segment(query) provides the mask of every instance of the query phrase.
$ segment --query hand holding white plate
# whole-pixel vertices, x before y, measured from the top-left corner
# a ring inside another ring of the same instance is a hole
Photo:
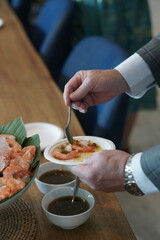
[[[62,139],[55,144],[51,145],[48,146],[44,151],[44,157],[48,160],[52,162],[53,162],[64,165],[75,165],[82,164],[84,160],[84,159],[79,160],[79,158],[77,158],[66,160],[60,160],[54,157],[53,156],[53,150],[60,145],[69,143],[67,142],[69,141],[65,138],[66,139]],[[107,149],[108,150],[114,150],[115,148],[115,146],[113,142],[107,139],[101,138],[102,137],[88,136],[75,136],[77,137],[72,137],[76,140],[84,140],[91,141],[95,143],[99,146],[101,150]]]

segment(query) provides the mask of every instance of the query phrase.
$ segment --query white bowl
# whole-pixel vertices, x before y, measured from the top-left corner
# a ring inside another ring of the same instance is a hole
[[[41,192],[45,194],[52,190],[57,189],[55,188],[65,187],[69,187],[67,186],[73,187],[75,183],[75,178],[73,181],[62,184],[48,184],[40,180],[39,177],[46,172],[47,172],[54,169],[61,169],[71,171],[71,168],[73,167],[62,165],[61,165],[54,163],[50,162],[46,162],[46,163],[40,165],[36,178],[35,177],[35,182],[38,188]]]
[[[64,196],[72,196],[73,194],[73,188],[69,187],[64,187],[66,188],[61,188],[54,190],[51,191],[44,196],[41,203],[43,209],[45,214],[50,221],[54,224],[64,229],[72,229],[76,228],[82,224],[87,221],[91,213],[95,203],[95,200],[92,194],[89,192],[83,189],[79,188],[77,191],[76,196],[83,198],[89,203],[89,209],[86,211],[82,213],[76,215],[66,216],[62,216],[50,213],[47,209],[50,202],[51,202],[54,200]]]

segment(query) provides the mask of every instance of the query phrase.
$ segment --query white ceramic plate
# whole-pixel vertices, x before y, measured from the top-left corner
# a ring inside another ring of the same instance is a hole
[[[52,124],[44,122],[32,122],[34,123],[29,123],[25,124],[25,126],[27,133],[27,137],[33,136],[35,134],[39,134],[40,138],[40,143],[41,151],[42,151],[49,145],[56,143],[56,142],[64,137],[64,135],[63,131],[59,126]]]
[[[3,27],[4,23],[4,21],[1,17],[0,19],[0,28]]]
[[[62,139],[55,144],[51,145],[50,145],[45,149],[44,153],[44,157],[48,160],[52,162],[64,165],[76,165],[84,163],[81,161],[77,161],[76,159],[64,160],[59,160],[53,157],[52,154],[53,149],[54,149],[59,145],[63,143],[65,143],[69,141],[65,138],[66,139]],[[111,150],[115,149],[115,146],[113,142],[107,139],[101,138],[102,137],[88,136],[79,136],[77,137],[73,137],[74,139],[78,139],[91,140],[93,142],[97,143],[102,149],[106,149]]]

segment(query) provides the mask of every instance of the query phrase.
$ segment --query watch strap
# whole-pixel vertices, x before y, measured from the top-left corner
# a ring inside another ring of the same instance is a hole
[[[130,155],[130,156],[127,161],[126,163],[125,170],[125,182],[124,180],[125,189],[127,192],[135,196],[143,196],[144,194],[137,185],[133,175],[131,164],[132,163],[132,159],[134,155]]]

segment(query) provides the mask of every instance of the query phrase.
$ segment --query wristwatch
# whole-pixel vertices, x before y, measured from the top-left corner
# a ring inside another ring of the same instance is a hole
[[[135,196],[143,196],[144,194],[137,185],[133,175],[131,166],[133,155],[130,155],[130,156],[127,161],[126,163],[125,170],[125,182],[124,180],[125,189],[127,192]]]

